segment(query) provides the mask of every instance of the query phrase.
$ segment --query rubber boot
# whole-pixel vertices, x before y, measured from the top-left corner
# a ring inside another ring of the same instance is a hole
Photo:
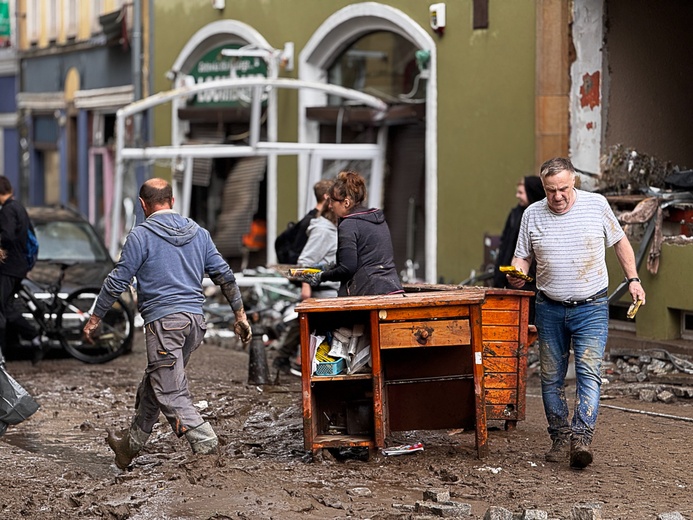
[[[208,422],[204,422],[199,426],[194,428],[186,432],[185,435],[192,449],[193,453],[198,454],[209,454],[214,452],[218,445],[218,439],[210,424]]]
[[[115,454],[115,463],[118,468],[122,470],[126,469],[144,446],[149,438],[150,434],[145,432],[133,423],[129,429],[122,430],[117,434],[111,430],[107,430],[107,436],[106,441]]]

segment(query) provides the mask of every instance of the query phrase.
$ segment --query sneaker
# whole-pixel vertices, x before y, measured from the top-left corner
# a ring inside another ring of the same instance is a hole
[[[593,459],[593,456],[589,446],[588,442],[580,438],[572,438],[570,444],[570,468],[583,469],[592,463]]]
[[[551,449],[545,454],[545,460],[549,462],[563,462],[569,459],[570,452],[569,449],[569,441],[567,437],[555,437],[553,441]]]
[[[302,375],[300,361],[298,364],[295,359],[291,359],[290,362],[290,371],[289,369],[290,374],[297,376],[297,377],[301,377]]]

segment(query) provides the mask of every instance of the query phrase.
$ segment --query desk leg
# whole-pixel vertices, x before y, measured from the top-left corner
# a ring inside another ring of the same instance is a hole
[[[483,352],[481,317],[481,310],[480,306],[470,306],[470,323],[473,358],[474,391],[475,397],[475,413],[476,423],[475,434],[478,457],[482,458],[488,455],[488,446],[487,441],[488,437],[487,426],[484,381]]]

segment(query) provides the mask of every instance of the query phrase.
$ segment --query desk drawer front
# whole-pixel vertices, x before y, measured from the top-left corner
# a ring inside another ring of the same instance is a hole
[[[380,349],[397,348],[435,347],[442,346],[469,345],[471,340],[470,325],[468,320],[431,320],[427,321],[416,321],[389,323],[380,323]]]

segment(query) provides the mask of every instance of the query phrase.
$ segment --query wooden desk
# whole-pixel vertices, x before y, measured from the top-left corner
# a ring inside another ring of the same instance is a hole
[[[487,421],[496,420],[505,421],[506,430],[514,429],[518,421],[525,419],[527,364],[528,347],[536,340],[537,335],[536,326],[528,324],[532,292],[513,289],[484,288],[486,298],[482,306],[482,327],[484,382]],[[460,286],[436,284],[404,284],[405,291],[415,293],[450,291],[460,290]]]
[[[306,300],[297,306],[301,326],[302,391],[305,448],[314,452],[322,448],[360,446],[372,449],[385,447],[385,438],[393,431],[457,428],[474,428],[478,457],[487,455],[487,436],[482,347],[482,305],[486,296],[483,288],[465,288],[459,290],[398,295],[313,299]],[[322,333],[363,323],[370,338],[372,367],[369,373],[348,375],[320,376],[311,375],[310,333],[315,331]]]

